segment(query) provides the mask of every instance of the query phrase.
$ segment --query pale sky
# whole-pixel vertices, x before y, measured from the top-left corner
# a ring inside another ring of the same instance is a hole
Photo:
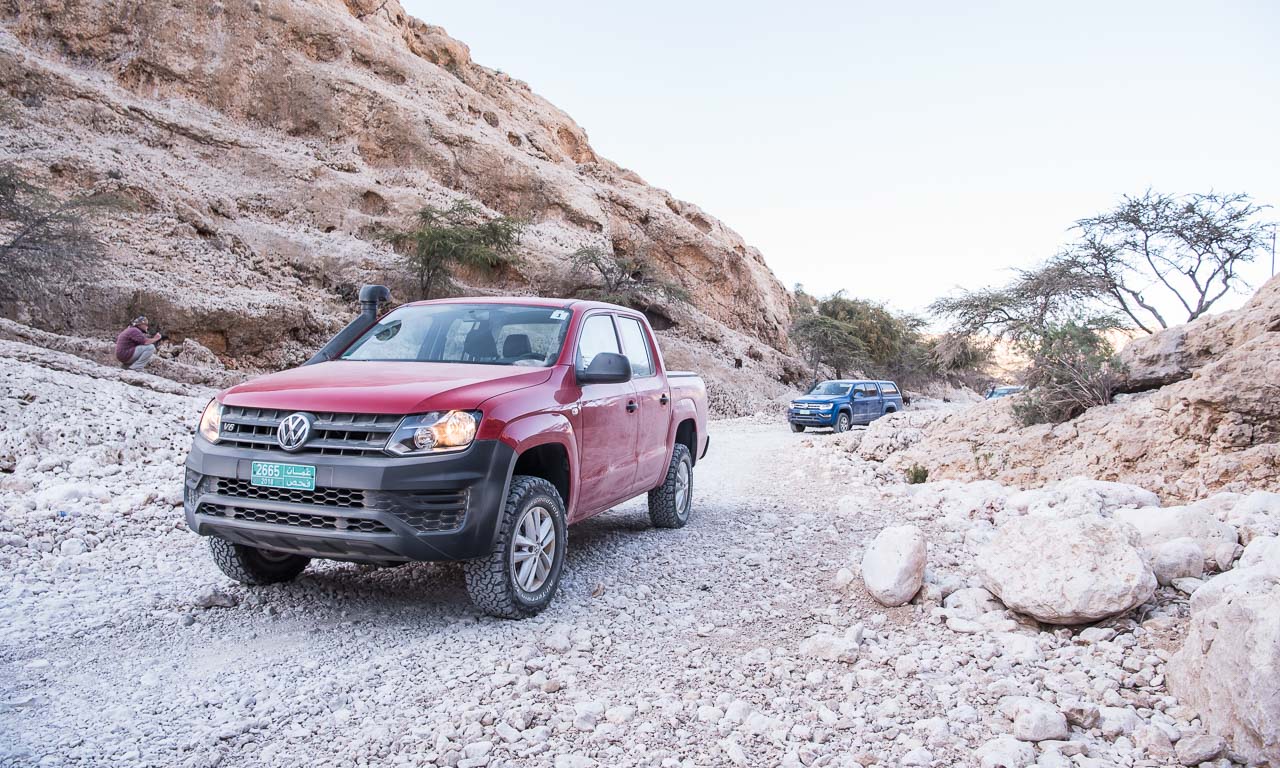
[[[470,45],[474,60],[525,81],[584,126],[596,151],[723,220],[761,251],[782,282],[822,296],[837,290],[914,311],[956,287],[1002,283],[1011,267],[1031,265],[1063,245],[1071,223],[1143,190],[1246,192],[1258,201],[1280,206],[1280,2],[1232,2],[913,3],[817,2],[801,4],[651,0],[643,3],[557,2],[531,4],[480,0],[443,4],[404,0],[407,11]],[[1249,275],[1256,288],[1270,271],[1266,258]]]

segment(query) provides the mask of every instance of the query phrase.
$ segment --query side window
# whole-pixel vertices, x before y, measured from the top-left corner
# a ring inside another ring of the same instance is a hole
[[[634,377],[639,378],[653,375],[654,367],[651,357],[649,345],[646,335],[639,321],[632,318],[618,317],[617,321],[626,355],[629,359]]]
[[[895,384],[890,383],[882,385],[882,390],[884,395],[889,396],[898,395],[899,393],[897,388]]]
[[[878,392],[874,384],[859,384],[858,389],[861,394],[860,396],[864,398],[873,398],[878,396]]]
[[[605,352],[620,353],[617,337],[614,330],[612,319],[609,315],[597,314],[588,317],[583,323],[578,342],[578,354],[580,361],[580,365],[584,368],[590,365],[591,360],[598,354]]]

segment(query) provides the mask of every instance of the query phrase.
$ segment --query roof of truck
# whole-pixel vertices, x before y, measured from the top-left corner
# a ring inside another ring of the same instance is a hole
[[[415,306],[431,304],[513,304],[529,306],[584,309],[601,308],[622,310],[635,313],[636,310],[614,304],[604,302],[573,299],[526,296],[481,296],[479,297],[458,297],[412,302],[405,306]]]

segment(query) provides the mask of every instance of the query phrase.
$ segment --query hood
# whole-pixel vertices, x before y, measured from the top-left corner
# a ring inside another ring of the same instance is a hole
[[[792,402],[801,403],[809,403],[822,404],[835,402],[841,400],[847,399],[847,396],[831,395],[803,395],[792,399]]]
[[[478,408],[486,400],[496,395],[545,382],[551,377],[553,368],[470,364],[338,360],[304,366],[257,378],[226,390],[218,399],[225,405],[266,409],[383,414],[410,414],[437,410]]]

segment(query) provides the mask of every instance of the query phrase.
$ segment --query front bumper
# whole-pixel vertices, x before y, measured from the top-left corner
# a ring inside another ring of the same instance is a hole
[[[806,414],[799,413],[796,409],[789,409],[787,415],[788,421],[791,423],[819,427],[829,427],[834,425],[839,411],[833,408],[831,411],[824,412],[811,410]]]
[[[188,526],[198,534],[214,536],[253,547],[320,558],[378,563],[472,559],[488,553],[492,544],[515,457],[511,447],[499,441],[477,441],[463,452],[411,458],[287,454],[212,444],[197,435],[185,464],[184,510]],[[297,491],[257,487],[250,484],[250,463],[255,460],[314,465],[316,491]]]

